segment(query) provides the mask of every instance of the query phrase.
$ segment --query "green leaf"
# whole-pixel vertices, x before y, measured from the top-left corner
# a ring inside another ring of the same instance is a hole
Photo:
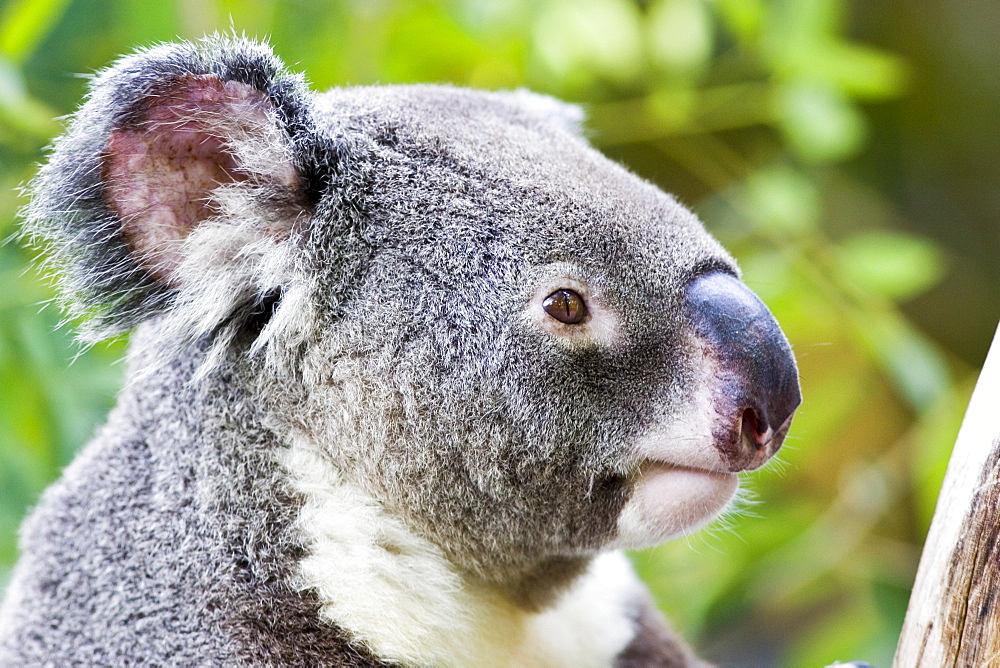
[[[944,274],[944,263],[940,251],[930,242],[914,235],[888,231],[863,232],[850,238],[835,252],[838,269],[852,283],[866,292],[880,295],[896,301],[906,300],[919,295],[938,282]]]
[[[59,126],[52,119],[55,114],[46,106],[30,97],[27,93],[19,71],[4,57],[0,55],[0,121],[18,133],[30,135],[36,138],[47,139],[56,133]],[[9,139],[0,134],[0,140],[5,141]]]
[[[818,44],[830,40],[836,35],[842,14],[842,3],[838,0],[778,0],[767,3],[767,18],[768,46],[773,58],[779,61],[787,61],[789,57],[809,53]]]
[[[821,208],[820,198],[813,184],[801,174],[783,166],[772,166],[753,173],[747,180],[744,187],[747,208],[756,228],[761,231],[794,236],[800,236],[815,229]]]
[[[714,6],[728,27],[741,41],[753,41],[760,35],[764,23],[766,11],[762,0],[717,0]]]
[[[876,359],[886,371],[901,394],[915,411],[924,412],[952,387],[949,371],[941,353],[934,344],[907,322],[891,312],[865,314],[856,320],[855,326],[873,352]]]
[[[876,49],[856,45],[842,44],[832,44],[817,52],[813,69],[814,75],[832,83],[845,93],[855,98],[877,100],[891,98],[901,93],[906,87],[909,77],[908,69],[903,61],[897,57]]]
[[[705,67],[712,53],[714,39],[712,22],[705,3],[699,0],[661,0],[652,4],[649,9],[647,28],[651,55],[654,62],[669,71],[684,72],[696,71]]]
[[[7,6],[0,24],[0,52],[17,62],[21,62],[33,53],[64,12],[70,0],[19,0]]]
[[[849,103],[843,95],[828,86],[805,83],[786,85],[779,90],[775,103],[780,128],[799,157],[812,162],[826,162],[842,160],[856,154],[862,147],[867,135],[865,122],[859,111]]]
[[[561,78],[578,85],[595,77],[618,81],[628,81],[636,77],[642,65],[640,17],[635,4],[622,0],[564,0],[551,3],[538,19],[534,31],[534,48],[542,62],[556,79]]]
[[[803,628],[799,630],[793,650],[786,658],[786,666],[828,666],[839,660],[862,658],[882,667],[891,663],[891,651],[885,656],[854,655],[853,652],[862,652],[870,646],[889,629],[896,630],[896,621],[888,619],[875,607],[871,598],[862,591],[856,591],[845,600],[826,600],[810,619],[803,621]]]

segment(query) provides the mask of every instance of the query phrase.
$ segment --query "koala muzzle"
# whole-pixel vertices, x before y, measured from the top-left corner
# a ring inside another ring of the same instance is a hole
[[[731,471],[759,469],[779,449],[790,426],[793,414],[801,401],[796,364],[789,344],[774,317],[760,299],[736,277],[722,272],[713,272],[698,276],[687,285],[686,295],[696,336],[702,345],[712,403],[714,410],[712,431],[716,447]]]

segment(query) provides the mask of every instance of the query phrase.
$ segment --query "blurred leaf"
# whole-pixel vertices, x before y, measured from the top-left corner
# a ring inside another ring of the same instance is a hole
[[[845,93],[856,98],[881,100],[899,95],[905,89],[909,76],[908,69],[899,58],[882,51],[857,45],[835,44],[815,51],[815,62],[810,76],[815,79],[821,79],[833,84]]]
[[[866,645],[870,645],[886,631],[886,621],[866,596],[860,596],[840,601],[828,601],[824,609],[816,611],[818,618],[807,632],[802,634],[784,663],[789,667],[810,666],[829,666],[833,663],[856,660],[870,662],[878,666],[889,666],[893,657],[891,649],[887,655],[875,656],[860,654]]]
[[[761,33],[765,19],[766,11],[763,0],[716,0],[714,6],[731,31],[741,40],[747,42],[753,42]]]
[[[582,85],[592,81],[595,77],[622,82],[634,80],[642,65],[640,18],[636,5],[625,0],[558,0],[547,5],[533,29],[534,45],[537,53],[554,78],[563,84]]]
[[[855,325],[902,394],[916,411],[926,410],[945,393],[949,390],[951,385],[947,366],[937,348],[905,321],[888,312],[860,314]]]
[[[514,87],[521,83],[523,54],[514,43],[496,41],[492,45],[481,42],[440,5],[413,3],[407,12],[400,14],[390,25],[385,37],[394,45],[393,56],[383,67],[387,80],[398,82],[424,82],[433,81],[463,83],[475,78],[477,85],[491,88]],[[433,35],[436,47],[428,52],[427,41],[429,35]]]
[[[668,133],[672,130],[683,127],[688,124],[696,108],[697,102],[695,91],[688,87],[661,87],[648,96],[644,102],[644,110],[651,121],[666,129]]]
[[[836,33],[843,12],[843,3],[836,0],[777,0],[768,4],[770,22],[776,40],[800,48],[824,39]]]
[[[817,224],[821,208],[820,198],[814,185],[802,174],[784,166],[771,166],[753,173],[745,182],[744,191],[747,210],[758,230],[765,233],[771,232],[791,236],[801,236],[814,230]]]
[[[0,56],[0,130],[0,141],[7,142],[14,140],[17,133],[27,133],[36,138],[47,139],[57,132],[59,125],[53,120],[54,112],[43,104],[29,97],[24,87],[20,74],[8,60]]]
[[[866,128],[864,118],[843,96],[826,86],[801,83],[788,85],[778,90],[775,102],[780,126],[790,145],[802,159],[813,162],[827,162],[841,160],[857,153],[861,148],[866,138]]]
[[[944,263],[940,252],[930,241],[908,234],[883,230],[857,234],[845,241],[836,251],[837,266],[842,275],[866,292],[879,295],[897,301],[905,300],[917,296],[938,282],[944,274]]]
[[[70,0],[14,0],[4,9],[0,26],[0,52],[15,62],[20,62],[34,51],[55,23],[63,14]]]
[[[713,44],[713,25],[705,3],[701,0],[657,0],[650,5],[647,26],[651,54],[653,62],[669,71],[682,72],[691,72],[704,68],[712,54]]]

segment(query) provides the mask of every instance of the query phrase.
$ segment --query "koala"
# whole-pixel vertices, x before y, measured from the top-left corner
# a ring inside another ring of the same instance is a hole
[[[693,532],[728,508],[742,473],[762,466],[781,446],[801,397],[790,346],[769,311],[740,280],[735,262],[678,201],[601,155],[582,138],[580,109],[528,91],[482,92],[430,85],[346,88],[315,94],[261,43],[217,35],[195,43],[166,44],[125,57],[92,80],[90,93],[30,188],[25,234],[50,252],[66,307],[88,342],[132,330],[125,386],[105,425],[45,494],[21,530],[21,555],[0,610],[0,665],[589,666],[701,666],[661,617],[622,553]]]

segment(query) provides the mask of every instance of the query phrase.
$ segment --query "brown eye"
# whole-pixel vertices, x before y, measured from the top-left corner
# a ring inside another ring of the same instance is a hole
[[[543,301],[542,306],[547,314],[559,321],[568,324],[577,324],[583,321],[587,314],[587,309],[584,300],[577,292],[566,289],[560,289],[551,294]]]

